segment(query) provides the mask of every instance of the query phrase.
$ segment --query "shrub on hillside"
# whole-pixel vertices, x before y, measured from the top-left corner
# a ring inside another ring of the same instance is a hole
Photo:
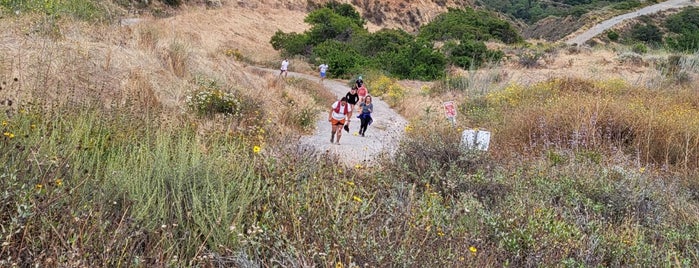
[[[314,47],[312,53],[312,58],[317,58],[321,59],[331,67],[333,71],[329,73],[334,77],[344,77],[355,72],[358,67],[363,65],[367,60],[353,47],[346,43],[333,40],[328,40]]]
[[[438,15],[434,20],[420,28],[419,37],[429,40],[433,40],[442,41],[452,39],[460,40],[469,39],[474,39],[483,41],[487,41],[491,39],[496,39],[509,44],[521,42],[522,38],[510,24],[504,21],[499,19],[490,13],[483,11],[477,11],[469,8],[461,9],[453,9],[449,8],[448,12]]]
[[[607,38],[610,40],[615,42],[618,41],[618,40],[620,36],[616,31],[608,31],[607,34]]]
[[[657,26],[653,24],[646,24],[638,23],[634,25],[630,31],[630,38],[633,40],[640,41],[650,45],[658,45],[662,43],[663,38],[663,34]]]
[[[260,105],[257,101],[236,93],[236,91],[231,89],[225,90],[217,81],[199,76],[196,76],[194,82],[197,87],[188,92],[186,99],[187,106],[198,115],[203,116],[212,116],[218,114],[235,117],[241,120],[253,119],[255,121],[263,116],[259,112]]]
[[[498,62],[505,54],[501,51],[497,51],[489,50],[482,41],[468,40],[462,40],[459,44],[452,48],[448,53],[448,60],[453,64],[468,70],[477,69],[487,62]]]
[[[306,34],[290,33],[285,33],[279,30],[271,37],[270,43],[274,49],[281,52],[282,56],[305,55],[310,54],[310,46],[308,37]]]
[[[699,8],[695,7],[688,7],[679,12],[675,14],[670,15],[665,21],[665,27],[670,31],[674,33],[680,34],[686,32],[693,32],[699,30]]]
[[[694,52],[699,51],[699,30],[692,31],[688,30],[681,34],[672,37],[668,37],[666,40],[667,45],[674,51],[690,53]]]

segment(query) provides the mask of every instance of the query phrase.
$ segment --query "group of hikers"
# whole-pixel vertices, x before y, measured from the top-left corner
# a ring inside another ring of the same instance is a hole
[[[350,132],[350,124],[353,113],[357,109],[359,112],[357,117],[360,121],[360,127],[358,133],[361,137],[364,137],[368,126],[373,122],[371,115],[373,108],[372,97],[368,94],[368,90],[365,85],[362,76],[358,76],[348,93],[332,104],[329,112],[328,119],[332,127],[330,142],[335,144],[339,144],[343,128],[346,132]],[[326,77],[327,71],[330,67],[324,63],[318,66],[320,78],[321,85]],[[287,78],[289,62],[286,58],[282,61],[279,75]]]
[[[364,138],[368,126],[373,122],[371,115],[373,108],[372,98],[363,82],[362,78],[360,75],[347,94],[337,101],[332,104],[329,114],[328,119],[332,126],[330,142],[332,143],[339,144],[343,129],[348,132],[353,112],[353,111],[358,109],[359,115],[356,117],[360,119],[360,126],[358,134]]]

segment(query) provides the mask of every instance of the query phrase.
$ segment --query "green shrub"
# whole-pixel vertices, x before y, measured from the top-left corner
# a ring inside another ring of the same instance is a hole
[[[647,44],[653,45],[657,45],[662,43],[663,38],[663,34],[657,26],[653,24],[643,24],[640,23],[633,25],[630,31],[630,37],[634,40],[643,42]]]
[[[685,32],[694,32],[699,30],[699,8],[695,7],[688,7],[679,12],[675,14],[670,15],[665,21],[665,27],[670,31],[674,33],[681,34]]]
[[[668,37],[666,40],[667,45],[674,51],[690,53],[694,52],[699,51],[699,30],[691,31],[688,30],[679,35],[672,37]]]
[[[354,34],[359,33],[366,32],[366,31],[361,24],[352,18],[345,17],[328,8],[322,8],[311,12],[303,21],[311,25],[311,29],[306,32],[309,44],[316,45],[320,44],[328,40],[335,40],[345,42],[351,41]]]
[[[637,0],[625,0],[627,1],[620,2],[613,5],[613,8],[619,10],[631,10],[635,8],[637,8],[641,6],[641,3]]]
[[[324,60],[328,65],[332,67],[332,72],[330,72],[333,77],[344,77],[354,72],[358,67],[363,65],[367,60],[354,48],[349,45],[349,44],[333,40],[328,40],[314,47],[312,53],[312,58],[319,58]]]
[[[414,42],[414,37],[408,33],[401,29],[387,29],[385,28],[370,34],[364,42],[360,44],[362,53],[367,56],[371,57],[383,52],[389,53],[400,51],[402,47]]]
[[[502,51],[496,51],[488,50],[484,43],[482,41],[468,40],[462,40],[459,44],[448,52],[449,57],[448,58],[451,63],[455,65],[469,70],[478,68],[487,62],[495,62],[501,59],[504,54]]]
[[[512,26],[508,23],[499,19],[492,14],[484,11],[476,11],[469,8],[463,9],[449,9],[448,12],[440,14],[431,22],[421,27],[418,36],[425,39],[430,40],[442,41],[452,39],[460,40],[471,39],[486,41],[490,39],[496,39],[509,44],[521,42],[522,38]]]
[[[632,46],[632,51],[635,53],[640,54],[644,54],[648,52],[648,49],[646,45],[642,43],[637,43]]]
[[[306,34],[290,33],[285,33],[279,30],[271,37],[270,43],[275,50],[280,51],[282,56],[286,56],[303,55],[308,56],[310,52],[311,45],[310,47],[308,36]]]
[[[608,31],[607,34],[607,38],[612,41],[618,41],[620,36],[616,31]]]

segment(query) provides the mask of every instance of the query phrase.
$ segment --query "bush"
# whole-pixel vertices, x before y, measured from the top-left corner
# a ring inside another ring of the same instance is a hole
[[[306,34],[290,33],[285,33],[279,30],[271,37],[270,43],[275,50],[281,51],[281,56],[286,56],[303,55],[308,56],[310,52],[311,45],[310,47],[308,36]]]
[[[461,40],[460,44],[459,44],[450,51],[448,53],[450,62],[455,65],[467,69],[477,69],[485,63],[490,61],[491,62],[500,60],[504,54],[502,51],[496,51],[488,50],[484,43],[480,41],[470,40]]]
[[[640,54],[644,54],[648,52],[648,49],[646,45],[642,43],[637,43],[632,46],[632,51],[635,53]]]
[[[612,41],[618,41],[618,40],[620,36],[616,31],[608,31],[607,34],[607,38]]]
[[[670,31],[674,33],[681,34],[685,32],[694,32],[699,30],[699,8],[695,7],[690,7],[684,9],[680,12],[669,16],[665,21],[665,27]]]
[[[219,86],[216,81],[202,79],[198,78],[196,82],[198,87],[190,93],[186,100],[187,105],[196,113],[203,116],[211,116],[215,114],[234,115],[239,115],[241,106],[240,99],[231,93],[225,92]]]
[[[518,61],[520,65],[526,68],[531,68],[538,67],[539,65],[539,61],[542,57],[542,54],[538,52],[525,52],[519,55],[519,61]]]
[[[641,23],[633,25],[631,30],[630,35],[633,40],[641,41],[647,44],[653,45],[657,45],[662,43],[663,37],[662,33],[658,27],[652,24],[639,24]]]
[[[335,77],[345,77],[349,74],[353,73],[360,66],[366,63],[366,59],[357,50],[349,45],[349,44],[333,40],[328,40],[314,47],[312,54],[312,58],[319,58],[324,60],[332,69],[331,75]]]
[[[421,27],[418,37],[433,41],[442,41],[452,39],[460,40],[471,39],[486,41],[494,38],[509,44],[521,42],[522,38],[512,26],[508,23],[499,19],[490,13],[482,11],[476,11],[467,7],[466,9],[449,9],[448,12],[440,14],[431,22]]]
[[[679,35],[672,37],[667,38],[666,43],[673,51],[692,53],[699,50],[699,30],[694,31],[686,31]]]

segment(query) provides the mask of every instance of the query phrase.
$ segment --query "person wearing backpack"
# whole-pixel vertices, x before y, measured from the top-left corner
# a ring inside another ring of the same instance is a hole
[[[340,100],[333,103],[329,112],[328,120],[331,124],[332,129],[330,142],[340,145],[339,144],[342,133],[343,125],[347,131],[349,126],[349,125],[352,114],[352,106],[348,102],[346,97],[342,97]]]

